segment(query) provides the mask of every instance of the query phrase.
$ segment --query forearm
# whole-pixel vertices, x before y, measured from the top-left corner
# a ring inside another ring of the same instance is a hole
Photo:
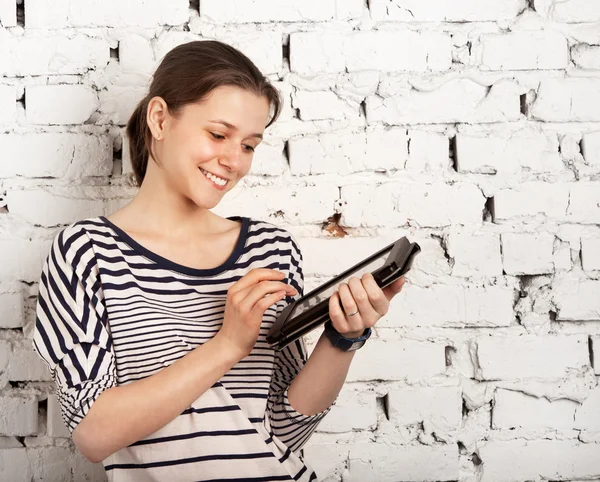
[[[330,341],[322,335],[303,369],[297,375],[288,390],[288,399],[293,408],[300,413],[306,415],[313,415],[321,412],[329,407],[336,399],[344,383],[355,352],[354,351],[346,352],[332,346]]]
[[[150,435],[163,427],[179,415],[235,365],[238,360],[237,355],[218,336],[195,349],[168,367],[149,377],[126,385],[114,387],[103,392],[94,403],[88,413],[75,429],[73,433],[73,440],[81,452],[91,461],[100,462],[115,452]]]

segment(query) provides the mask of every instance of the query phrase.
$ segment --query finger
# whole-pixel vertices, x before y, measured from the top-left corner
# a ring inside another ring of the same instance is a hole
[[[351,277],[348,282],[352,298],[353,298],[359,311],[362,320],[377,318],[379,317],[379,315],[371,304],[367,293],[360,279],[355,277]]]
[[[270,294],[262,298],[255,304],[253,309],[258,310],[261,314],[265,312],[269,307],[285,298],[287,292],[282,290],[278,292]]]
[[[339,293],[337,291],[329,298],[329,315],[333,325],[336,330],[340,333],[345,333],[351,331],[347,322],[345,314],[342,309]]]
[[[251,270],[229,288],[229,293],[235,293],[241,291],[262,281],[269,280],[281,280],[285,278],[285,274],[282,272],[277,270],[264,268],[256,268]]]
[[[382,290],[387,299],[390,300],[401,291],[406,281],[405,277],[403,276],[397,280],[387,287]]]
[[[359,305],[358,306],[348,285],[344,284],[338,289],[345,313],[345,317],[349,328],[348,332],[355,332],[362,333],[365,327],[364,324],[365,320],[364,313]],[[355,281],[360,282],[357,278]]]
[[[294,296],[298,292],[293,287],[282,282],[276,281],[262,281],[256,285],[251,286],[242,291],[235,294],[235,302],[241,310],[248,312],[263,298],[271,294],[281,291],[290,296]]]
[[[382,290],[377,283],[371,273],[366,273],[361,277],[362,284],[368,296],[371,305],[379,315],[384,316],[389,311],[389,301]]]

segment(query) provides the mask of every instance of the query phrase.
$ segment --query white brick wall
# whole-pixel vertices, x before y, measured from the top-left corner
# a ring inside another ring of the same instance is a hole
[[[131,165],[123,129],[159,61],[171,48],[193,39],[214,38],[230,43],[249,56],[283,93],[283,112],[256,153],[250,176],[214,210],[221,215],[243,214],[289,228],[302,247],[307,290],[404,234],[422,246],[404,291],[394,301],[367,345],[357,354],[336,405],[303,452],[323,481],[451,481],[600,480],[600,189],[600,2],[593,0],[302,0],[203,0],[199,2],[154,0],[0,0],[0,358],[0,480],[105,481],[102,465],[89,463],[70,446],[47,369],[30,349],[37,282],[52,239],[61,227],[86,217],[109,214],[132,198]],[[307,339],[310,349],[320,333],[314,332]],[[340,229],[330,223],[338,213]]]

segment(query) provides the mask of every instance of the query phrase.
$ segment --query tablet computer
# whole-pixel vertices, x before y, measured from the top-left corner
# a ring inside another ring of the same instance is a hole
[[[420,246],[416,243],[411,243],[406,237],[402,237],[393,243],[353,266],[336,277],[286,306],[269,331],[266,338],[271,347],[280,349],[316,328],[329,320],[329,297],[335,293],[342,282],[347,282],[352,276],[360,278],[363,274],[370,272],[379,286],[384,289],[411,269],[414,258],[421,250]]]

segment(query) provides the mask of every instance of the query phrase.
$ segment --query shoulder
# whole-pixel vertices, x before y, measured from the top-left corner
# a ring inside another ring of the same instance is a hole
[[[83,259],[88,259],[93,252],[90,232],[100,225],[102,225],[102,221],[97,217],[93,218],[89,218],[78,221],[71,224],[59,231],[55,236],[52,243],[51,251],[62,258],[66,262],[74,266]]]
[[[291,250],[295,256],[301,256],[298,242],[292,233],[283,227],[274,224],[270,222],[258,219],[249,218],[249,237],[252,242],[263,240],[278,244],[280,249]]]

